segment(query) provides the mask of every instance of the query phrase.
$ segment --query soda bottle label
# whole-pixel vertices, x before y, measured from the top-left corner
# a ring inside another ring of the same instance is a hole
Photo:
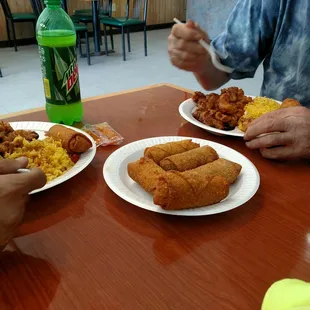
[[[78,69],[75,46],[63,47],[55,47],[39,46],[39,50],[45,95],[47,103],[58,105],[64,105],[78,102],[81,100]]]

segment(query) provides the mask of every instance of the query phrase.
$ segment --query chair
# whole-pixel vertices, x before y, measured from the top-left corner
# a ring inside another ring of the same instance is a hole
[[[3,77],[2,72],[0,67],[0,77]]]
[[[125,35],[125,30],[127,30],[128,51],[131,52],[130,29],[136,27],[143,27],[144,31],[144,44],[145,56],[147,56],[147,38],[146,27],[148,4],[148,0],[133,0],[133,8],[132,12],[131,17],[129,16],[130,0],[127,0],[126,9],[126,17],[116,17],[116,18],[109,16],[101,18],[100,22],[104,25],[104,35],[105,47],[108,56],[107,35],[106,26],[109,26],[111,28],[121,28],[122,38],[123,60],[126,61]],[[140,19],[141,11],[143,7],[143,19]]]
[[[86,24],[93,23],[93,20],[92,9],[78,9],[80,10],[75,10],[73,15],[71,17],[74,22],[78,23],[82,23]],[[100,7],[99,8],[99,18],[102,18],[106,16],[111,16],[112,14],[112,0],[101,0],[99,3]],[[110,28],[110,37],[111,41],[112,49],[114,49],[114,41],[113,39],[112,28]],[[100,38],[100,44],[102,44],[101,37]]]
[[[35,12],[16,13],[12,13],[8,4],[7,0],[0,0],[1,6],[2,6],[5,17],[6,23],[6,27],[9,45],[10,47],[11,45],[11,41],[10,28],[11,28],[13,35],[13,39],[15,52],[17,52],[17,45],[15,29],[15,23],[28,22],[32,22],[35,30],[36,24],[37,16]]]

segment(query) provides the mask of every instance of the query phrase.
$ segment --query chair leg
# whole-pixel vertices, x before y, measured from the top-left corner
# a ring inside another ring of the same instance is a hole
[[[90,55],[89,40],[88,31],[86,31],[85,34],[86,44],[86,48],[87,60],[89,67],[91,64]]]
[[[126,55],[125,42],[125,38],[124,27],[121,27],[122,33],[122,42],[123,56],[123,60],[126,61]]]
[[[7,31],[8,43],[8,47],[11,47],[12,45],[10,31],[10,26],[7,18],[6,21],[6,27]]]
[[[130,31],[128,26],[127,30],[127,34],[128,48],[128,52],[131,52],[130,35]]]
[[[114,50],[114,42],[113,33],[113,29],[114,28],[110,27],[110,37],[112,50]]]
[[[82,57],[82,47],[80,34],[81,33],[77,32],[77,39],[79,51],[80,57]]]
[[[105,51],[106,56],[108,56],[108,49],[107,34],[107,28],[105,24],[103,25],[104,29],[104,37]]]
[[[3,77],[2,72],[0,67],[0,77]]]
[[[16,36],[14,23],[15,22],[11,21],[12,30],[13,34],[13,39],[15,52],[17,52],[17,47]]]
[[[148,55],[147,50],[147,36],[146,25],[144,25],[144,41],[145,55],[146,57]]]

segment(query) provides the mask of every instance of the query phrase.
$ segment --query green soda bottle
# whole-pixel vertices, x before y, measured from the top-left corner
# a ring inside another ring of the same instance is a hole
[[[76,51],[76,32],[72,20],[61,7],[61,0],[45,0],[46,7],[41,14],[38,19],[36,27],[36,33],[39,49],[46,102],[46,110],[48,117],[51,122],[71,125],[75,122],[80,122],[83,117],[83,106],[81,100]]]

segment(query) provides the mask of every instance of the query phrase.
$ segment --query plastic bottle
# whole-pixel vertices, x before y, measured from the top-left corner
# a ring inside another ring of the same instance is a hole
[[[36,29],[36,33],[39,49],[46,102],[46,110],[49,120],[54,123],[62,123],[67,125],[71,125],[75,122],[80,122],[83,117],[83,106],[81,100],[78,69],[76,51],[76,32],[72,20],[62,8],[60,0],[45,0],[46,7],[38,18]]]

